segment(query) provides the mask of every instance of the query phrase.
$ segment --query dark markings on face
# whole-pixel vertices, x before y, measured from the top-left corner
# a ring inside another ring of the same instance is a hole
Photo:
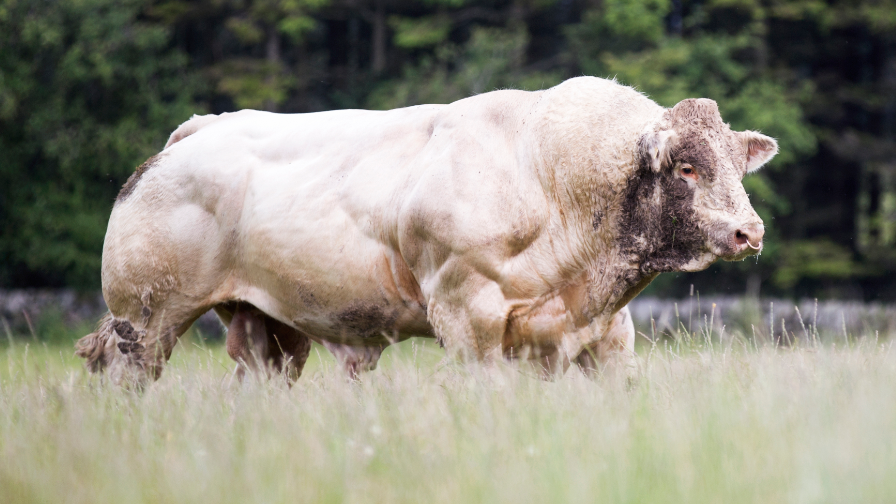
[[[676,161],[693,165],[701,176],[707,178],[709,182],[714,182],[720,176],[727,176],[727,173],[719,173],[727,168],[733,168],[736,176],[742,176],[745,169],[746,152],[740,137],[722,120],[715,102],[707,99],[690,99],[684,100],[668,111],[666,117],[673,129],[679,134],[671,155]],[[722,158],[731,164],[723,163]]]
[[[391,332],[394,330],[397,317],[397,312],[387,313],[381,306],[373,304],[355,304],[335,315],[335,321],[340,326],[346,329],[353,334],[363,338],[378,336],[383,332]]]
[[[716,163],[718,155],[711,148],[707,139],[697,131],[688,128],[672,150],[672,159],[679,163],[687,163],[694,167],[701,178],[705,178],[709,182],[715,182],[717,175],[717,168]]]
[[[686,264],[697,257],[704,248],[705,239],[697,224],[693,201],[694,193],[687,183],[674,174],[671,169],[665,168],[659,173],[654,172],[649,165],[643,163],[635,175],[628,181],[619,222],[621,252],[629,259],[639,263],[641,275],[679,270]],[[637,284],[640,278],[624,279],[625,283]],[[660,193],[659,204],[654,203],[654,194],[658,189]]]
[[[707,99],[688,99],[679,103],[665,114],[666,127],[671,127],[676,133],[670,154],[670,165],[662,167],[659,174],[650,168],[650,159],[640,158],[638,172],[628,181],[619,222],[621,249],[628,259],[640,264],[638,278],[619,278],[620,289],[629,289],[640,282],[640,277],[659,272],[677,271],[703,253],[706,246],[706,238],[699,229],[694,204],[694,190],[675,173],[675,168],[684,162],[693,165],[701,179],[700,184],[713,184],[721,177],[730,177],[729,158],[736,170],[741,168],[737,162],[744,154],[738,138],[722,120],[715,102]],[[729,195],[724,198],[725,206],[733,210],[736,204]],[[656,191],[660,192],[659,203],[653,198]],[[643,153],[649,152],[648,148],[638,150]]]
[[[135,189],[142,176],[160,161],[160,154],[151,157],[136,169],[123,186],[116,198],[116,203],[126,200]]]

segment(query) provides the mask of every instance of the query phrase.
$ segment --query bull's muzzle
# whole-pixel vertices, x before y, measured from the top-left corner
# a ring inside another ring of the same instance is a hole
[[[737,256],[745,256],[758,253],[761,251],[763,245],[764,227],[761,223],[752,223],[740,226],[734,231],[731,241],[733,242],[736,257]]]

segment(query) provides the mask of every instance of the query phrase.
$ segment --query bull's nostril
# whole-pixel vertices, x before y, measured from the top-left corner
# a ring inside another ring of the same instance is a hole
[[[745,250],[748,247],[755,250],[761,250],[764,231],[761,226],[749,225],[736,230],[733,237],[736,248]]]

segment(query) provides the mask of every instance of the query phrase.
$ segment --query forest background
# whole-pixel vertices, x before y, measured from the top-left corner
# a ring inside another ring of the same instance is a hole
[[[112,0],[0,0],[0,288],[69,287],[84,290],[98,289],[103,236],[115,194],[134,168],[162,148],[170,131],[192,115],[251,108],[290,113],[346,108],[384,109],[424,103],[443,103],[501,88],[543,89],[580,74],[610,77],[637,88],[665,107],[692,96],[714,98],[733,129],[757,129],[780,140],[781,152],[769,167],[743,181],[767,227],[767,246],[758,262],[721,263],[702,273],[662,275],[650,288],[653,295],[686,296],[692,284],[705,293],[882,300],[896,300],[896,1],[660,0],[202,0],[196,1]]]

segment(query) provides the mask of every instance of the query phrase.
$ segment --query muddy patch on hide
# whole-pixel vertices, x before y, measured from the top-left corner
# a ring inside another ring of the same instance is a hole
[[[315,294],[313,288],[302,283],[296,284],[295,293],[299,300],[308,308],[317,308],[323,305],[321,303]]]
[[[618,275],[614,284],[614,298],[618,298],[625,295],[624,294],[639,283],[643,276],[640,270],[636,269],[626,269]]]
[[[354,334],[362,338],[367,338],[380,335],[383,332],[390,332],[394,331],[397,314],[396,312],[388,312],[378,305],[370,304],[359,304],[352,304],[350,307],[337,313],[334,320],[342,327]]]
[[[137,342],[143,331],[139,331],[134,328],[131,323],[125,320],[113,320],[112,324],[112,328],[115,332],[123,341],[119,342],[117,346],[120,352],[125,355],[140,352],[144,350],[144,346]]]
[[[486,113],[488,121],[495,125],[499,126],[503,126],[508,119],[508,115],[507,110],[502,107],[498,106],[493,106],[488,109]]]
[[[592,229],[596,231],[600,226],[602,222],[603,218],[603,212],[600,210],[598,210],[593,213],[592,220]]]
[[[161,154],[156,155],[151,157],[136,169],[134,173],[130,176],[126,182],[122,187],[116,198],[116,203],[122,202],[128,198],[135,189],[142,176],[152,168],[158,164],[161,159]]]
[[[126,355],[133,352],[137,352],[142,351],[144,347],[138,343],[131,341],[125,341],[117,343],[118,348],[121,353]]]
[[[114,320],[112,324],[113,330],[123,339],[129,341],[137,341],[139,335],[137,332],[129,322],[125,320]]]

